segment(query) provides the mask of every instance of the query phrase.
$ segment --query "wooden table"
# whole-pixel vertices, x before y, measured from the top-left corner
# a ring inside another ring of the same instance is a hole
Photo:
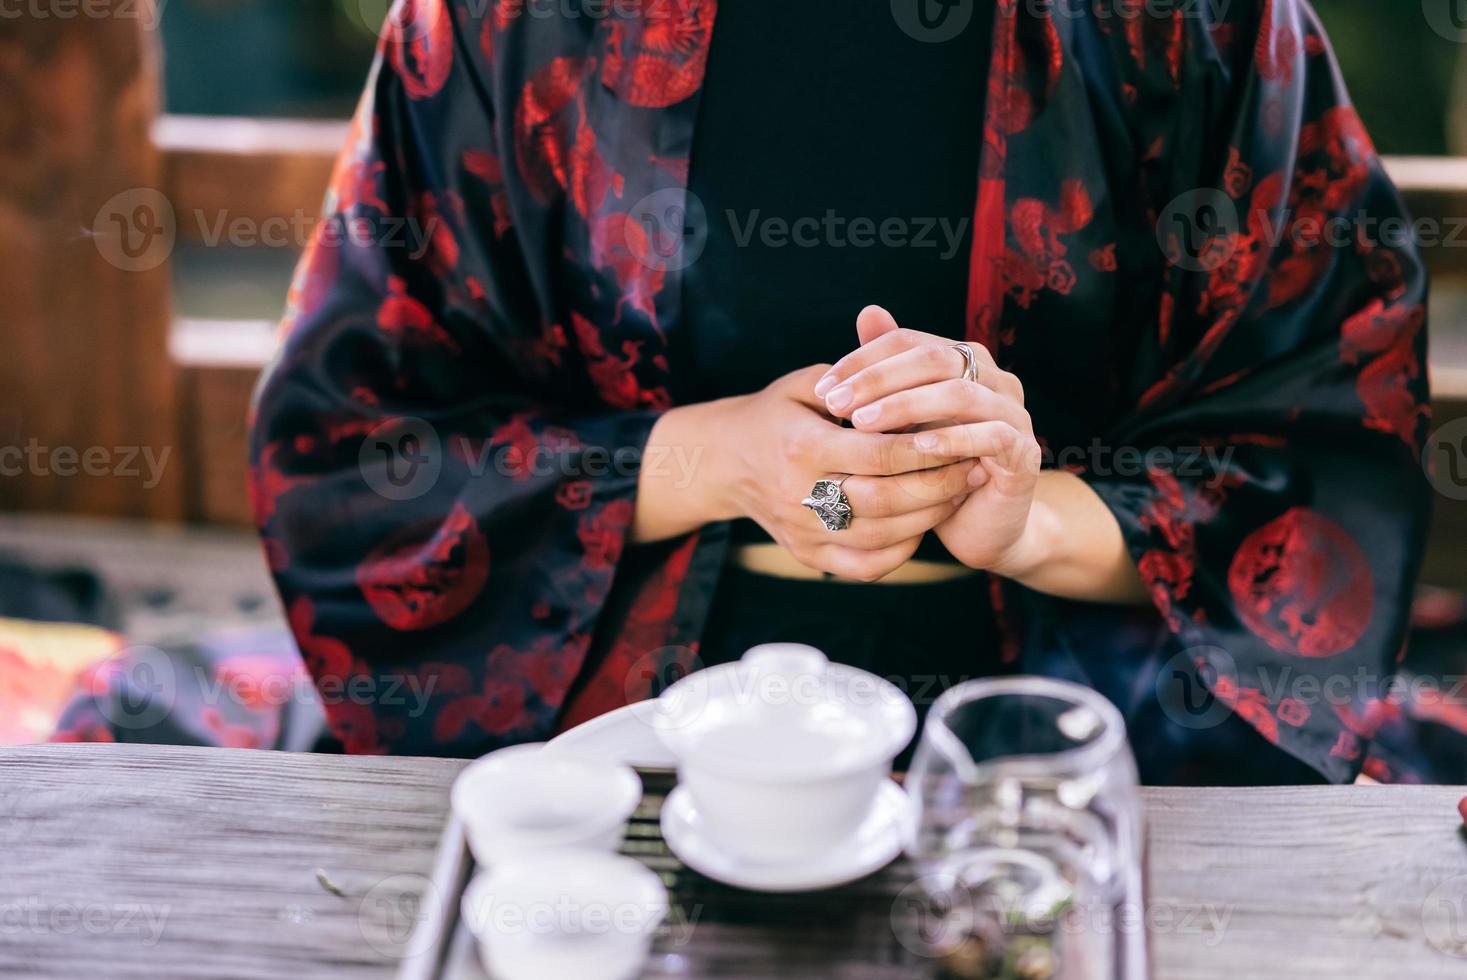
[[[68,744],[0,750],[0,976],[250,978],[393,977],[444,821],[449,783],[463,763],[429,759],[346,758],[229,750]],[[1456,809],[1462,788],[1364,787],[1146,790],[1154,975],[1158,978],[1419,978],[1467,976],[1467,850]],[[694,927],[685,955],[660,957],[657,975],[707,976],[698,963],[718,962],[719,975],[767,976],[759,930],[779,930],[778,916],[738,929],[717,922]],[[914,973],[909,965],[869,963],[815,970],[786,962],[786,975],[898,977]]]

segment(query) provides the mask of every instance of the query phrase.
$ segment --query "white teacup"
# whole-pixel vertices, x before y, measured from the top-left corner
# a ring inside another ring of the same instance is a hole
[[[750,649],[740,661],[695,672],[668,688],[659,698],[658,734],[678,761],[679,782],[686,787],[711,842],[729,855],[753,862],[770,863],[806,860],[844,845],[867,816],[894,757],[908,744],[916,728],[916,714],[910,700],[892,683],[857,668],[831,663],[817,649],[799,644],[767,644]]]
[[[572,847],[613,852],[619,847],[626,823],[641,799],[641,781],[631,768],[534,743],[509,747],[485,755],[463,770],[454,783],[451,795],[452,810],[463,822],[470,847],[478,862],[487,864],[531,850]]]
[[[626,980],[640,973],[656,929],[668,911],[667,891],[656,874],[633,859],[595,852],[558,850],[527,852],[477,876],[465,892],[461,905],[464,920],[479,941],[482,960],[496,980]]]

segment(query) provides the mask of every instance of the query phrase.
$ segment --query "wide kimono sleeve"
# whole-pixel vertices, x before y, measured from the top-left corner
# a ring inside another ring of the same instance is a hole
[[[1377,724],[1390,710],[1390,679],[1402,647],[1430,509],[1430,491],[1420,460],[1428,422],[1424,278],[1411,224],[1344,90],[1322,29],[1307,4],[1295,0],[1237,4],[1215,24],[1191,17],[1110,31],[1113,63],[1122,66],[1148,210],[1145,232],[1155,229],[1164,265],[1130,377],[1135,404],[1104,438],[1134,454],[1081,473],[1113,511],[1158,610],[1212,695],[1258,732],[1336,782],[1354,778]]]
[[[278,355],[258,387],[251,430],[252,504],[288,618],[325,708],[331,733],[346,751],[463,755],[549,735],[584,660],[623,554],[645,438],[668,397],[632,369],[642,345],[614,333],[646,328],[620,294],[596,295],[569,271],[567,236],[588,234],[576,211],[598,201],[613,178],[574,122],[589,69],[583,59],[552,56],[510,94],[499,91],[516,72],[495,73],[491,16],[445,0],[400,0],[393,10],[313,243],[299,266]]]

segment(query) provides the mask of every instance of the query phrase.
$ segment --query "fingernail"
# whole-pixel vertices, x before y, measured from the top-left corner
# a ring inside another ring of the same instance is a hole
[[[836,384],[837,380],[836,376],[832,374],[825,374],[817,383],[814,389],[814,393],[815,397],[824,397],[827,392]]]
[[[880,417],[881,410],[879,405],[869,405],[857,410],[852,416],[852,421],[858,424],[870,424],[876,421]]]
[[[986,473],[982,467],[975,465],[970,471],[967,476],[967,481],[968,485],[975,488],[983,484],[986,478]]]
[[[833,389],[826,398],[826,403],[831,412],[838,412],[850,405],[854,399],[853,391],[849,387],[844,385]]]
[[[931,451],[936,449],[939,441],[937,435],[931,432],[924,432],[917,435],[914,441],[917,448],[924,451]]]

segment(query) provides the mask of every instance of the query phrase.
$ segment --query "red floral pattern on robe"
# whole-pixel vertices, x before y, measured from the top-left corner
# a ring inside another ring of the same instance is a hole
[[[531,17],[514,1],[400,0],[333,184],[331,228],[365,234],[321,236],[302,261],[279,357],[260,388],[252,434],[254,511],[312,674],[429,675],[438,682],[424,712],[379,702],[336,708],[331,730],[347,750],[470,755],[551,732],[644,694],[647,657],[691,662],[723,540],[713,532],[652,548],[629,547],[638,455],[681,370],[677,245],[633,207],[682,192],[716,7],[714,0],[660,0],[598,20]],[[1188,10],[1117,0],[1075,7],[1060,24],[1048,5],[997,0],[973,230],[967,324],[953,326],[1024,378],[1038,435],[1053,449],[1094,444],[1177,454],[1134,467],[1073,466],[1114,512],[1155,602],[1148,615],[1179,649],[1222,648],[1237,669],[1214,679],[1216,696],[1263,736],[1333,780],[1350,780],[1368,757],[1370,697],[1335,710],[1277,690],[1271,671],[1326,677],[1358,670],[1389,677],[1405,630],[1405,596],[1419,563],[1428,494],[1417,456],[1426,428],[1424,273],[1412,248],[1349,226],[1352,214],[1400,218],[1400,205],[1344,92],[1318,20],[1301,0],[1249,0]],[[407,496],[374,490],[366,462],[384,419],[421,421],[441,448],[436,474]],[[1029,626],[1067,627],[1042,597],[996,585],[1020,668],[1043,669]],[[1153,235],[1179,197],[1206,190],[1222,229],[1189,255],[1187,234]],[[385,230],[409,218],[434,224],[400,242]],[[1116,658],[1103,633],[1069,643]],[[956,105],[953,125],[980,125]],[[1343,237],[1310,234],[1345,221]],[[1213,451],[1183,468],[1188,449]]]

